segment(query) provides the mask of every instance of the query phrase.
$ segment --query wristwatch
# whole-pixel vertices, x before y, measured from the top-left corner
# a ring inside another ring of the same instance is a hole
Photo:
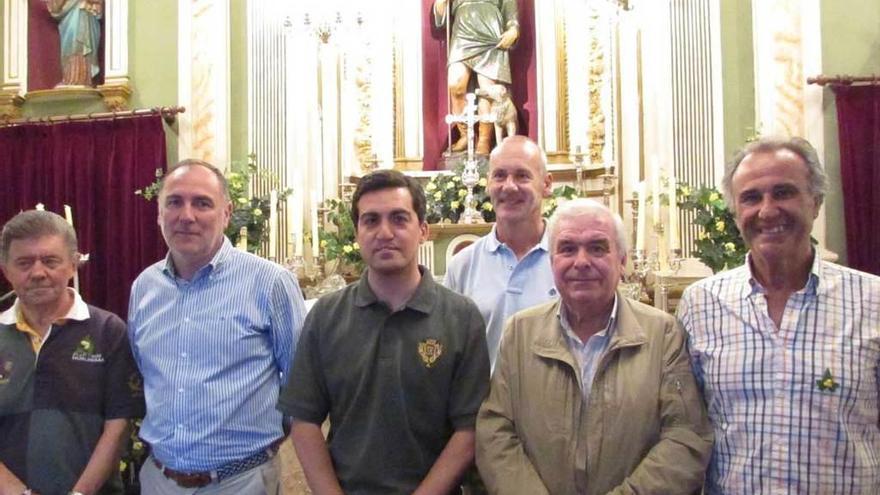
[[[68,492],[68,495],[85,495],[81,492],[79,492],[77,491],[72,490]]]
[[[31,488],[27,488],[27,486],[24,491],[20,494],[23,495],[32,495],[32,493],[33,493]]]

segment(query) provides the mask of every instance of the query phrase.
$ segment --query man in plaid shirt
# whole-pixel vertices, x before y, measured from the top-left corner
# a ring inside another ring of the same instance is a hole
[[[859,494],[880,493],[880,439],[878,397],[880,350],[880,277],[822,261],[809,236],[825,194],[827,180],[812,145],[800,138],[782,139],[765,138],[748,144],[728,165],[723,182],[724,195],[749,250],[745,265],[699,282],[686,290],[677,313],[688,336],[695,376],[702,389],[715,430],[715,445],[705,485],[707,494]]]

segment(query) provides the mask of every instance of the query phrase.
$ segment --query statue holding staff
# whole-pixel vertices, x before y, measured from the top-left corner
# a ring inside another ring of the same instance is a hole
[[[433,6],[434,21],[437,27],[447,26],[448,46],[448,86],[450,98],[450,114],[461,115],[465,106],[465,97],[473,73],[477,78],[476,85],[484,91],[494,84],[511,84],[511,73],[509,57],[509,50],[519,37],[517,0],[451,0],[435,0]],[[476,149],[476,153],[487,155],[491,148],[491,142],[494,126],[489,120],[490,104],[489,100],[481,99],[479,103],[479,115],[487,119],[481,119]],[[450,151],[457,152],[467,148],[467,135],[465,124],[458,123],[459,138],[451,145]]]

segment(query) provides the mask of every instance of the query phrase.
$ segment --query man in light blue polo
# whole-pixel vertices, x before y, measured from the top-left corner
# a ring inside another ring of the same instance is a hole
[[[234,248],[224,234],[232,209],[225,177],[213,165],[197,160],[184,160],[165,175],[159,196],[159,223],[169,250],[167,258],[145,269],[132,286],[129,314],[129,332],[135,359],[143,374],[147,413],[139,433],[153,451],[140,472],[143,494],[214,494],[253,495],[278,492],[277,446],[283,437],[281,413],[275,409],[281,385],[285,382],[304,317],[304,304],[295,278],[280,266]]]
[[[448,265],[445,280],[446,286],[474,300],[486,321],[488,349],[492,368],[495,364],[504,324],[507,318],[520,310],[549,301],[557,296],[550,264],[548,238],[542,213],[542,199],[551,195],[552,177],[548,172],[546,155],[535,142],[524,136],[514,135],[503,140],[490,154],[487,190],[496,213],[496,222],[490,233],[457,254]]]

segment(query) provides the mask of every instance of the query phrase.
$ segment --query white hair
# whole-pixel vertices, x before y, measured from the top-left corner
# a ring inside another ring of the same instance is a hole
[[[615,229],[615,236],[617,248],[622,260],[627,256],[628,250],[628,245],[624,223],[620,215],[612,211],[605,205],[592,199],[582,198],[576,198],[560,204],[551,217],[548,223],[548,228],[551,251],[555,245],[556,238],[558,234],[558,226],[561,220],[566,219],[572,219],[582,217],[606,217],[611,219]]]

